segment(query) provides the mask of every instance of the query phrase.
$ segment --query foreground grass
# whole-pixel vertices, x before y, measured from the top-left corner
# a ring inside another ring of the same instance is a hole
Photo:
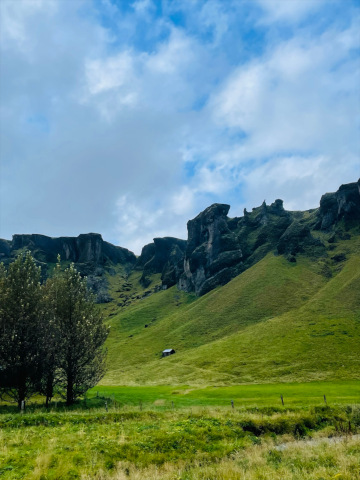
[[[74,479],[170,479],[174,480],[207,479],[328,479],[332,478],[351,479],[359,478],[360,439],[352,436],[360,430],[360,407],[355,405],[330,407],[324,406],[283,408],[269,405],[256,408],[198,407],[158,410],[144,406],[142,410],[131,407],[120,407],[108,400],[107,408],[88,408],[103,404],[101,398],[86,401],[88,405],[69,410],[59,408],[48,411],[35,406],[23,415],[2,407],[0,418],[0,478],[37,480]],[[327,441],[328,436],[342,439],[336,443]],[[318,439],[310,443],[303,443],[305,438]]]

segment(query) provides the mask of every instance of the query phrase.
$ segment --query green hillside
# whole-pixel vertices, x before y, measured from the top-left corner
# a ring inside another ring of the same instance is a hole
[[[104,313],[109,316],[111,331],[107,344],[109,355],[109,371],[102,381],[103,385],[185,384],[194,385],[304,381],[360,378],[360,240],[358,235],[349,235],[335,245],[328,244],[328,255],[317,257],[298,255],[296,263],[270,253],[260,261],[224,286],[218,288],[199,298],[173,288],[153,293],[159,280],[155,275],[145,297],[139,282],[139,274],[135,272],[128,278],[115,277],[111,280],[114,302],[104,307]],[[175,348],[176,354],[161,360],[161,351],[166,348]],[[124,290],[131,301],[124,305]]]

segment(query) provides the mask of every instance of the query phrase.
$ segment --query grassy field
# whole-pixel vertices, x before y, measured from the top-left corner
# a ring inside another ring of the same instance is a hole
[[[282,407],[281,396],[282,395],[285,408],[292,407],[312,406],[325,405],[325,398],[328,405],[360,404],[360,381],[348,381],[346,382],[322,382],[281,384],[245,385],[222,387],[213,386],[204,388],[199,388],[187,386],[144,386],[140,387],[118,386],[100,386],[96,387],[88,393],[88,398],[105,397],[115,401],[120,405],[137,406],[141,405],[145,408],[163,407],[168,409],[174,407],[209,406],[230,406],[232,400],[237,408],[247,407]]]
[[[301,385],[299,390],[293,385],[283,385],[285,407],[278,401],[276,385],[251,386],[244,391],[239,387],[187,391],[186,387],[177,388],[165,387],[152,388],[103,387],[97,397],[96,390],[85,401],[69,410],[59,403],[48,411],[33,403],[24,414],[17,413],[13,407],[0,406],[0,478],[9,480],[102,479],[196,480],[265,479],[323,480],[334,479],[352,480],[360,478],[360,438],[357,434],[360,430],[360,405],[353,402],[359,393],[359,386],[352,382],[332,386],[327,384]],[[188,407],[172,406],[169,398],[181,396]],[[317,397],[326,388],[331,401],[327,406]],[[231,397],[236,399],[234,409],[229,402]]]

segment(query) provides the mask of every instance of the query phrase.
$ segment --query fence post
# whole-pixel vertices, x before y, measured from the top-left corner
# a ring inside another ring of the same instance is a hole
[[[327,401],[325,393],[324,396],[323,394],[325,404],[327,405]]]
[[[234,409],[234,402],[232,399],[231,402],[232,409]]]
[[[105,406],[106,412],[108,412],[108,408],[107,401],[105,401]]]
[[[283,395],[281,394],[280,396],[283,407],[284,405]]]

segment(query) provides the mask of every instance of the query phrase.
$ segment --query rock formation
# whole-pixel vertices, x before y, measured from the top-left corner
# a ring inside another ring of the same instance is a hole
[[[321,197],[320,203],[320,207],[318,211],[318,221],[316,227],[322,230],[329,230],[338,222],[343,219],[346,226],[350,226],[359,222],[360,220],[360,179],[356,182],[344,185],[341,185],[337,192],[333,193],[327,193]]]
[[[17,234],[13,235],[12,241],[0,240],[0,260],[6,264],[12,261],[19,252],[24,249],[30,250],[32,254],[42,268],[43,277],[47,276],[47,267],[49,263],[56,263],[59,253],[62,261],[74,262],[78,271],[83,275],[87,275],[89,286],[97,296],[98,302],[105,302],[111,300],[107,292],[107,281],[104,274],[113,267],[120,264],[126,271],[130,271],[135,264],[136,258],[134,254],[127,249],[115,246],[103,240],[100,234],[92,233],[87,234],[82,234],[77,237],[62,237],[54,238],[43,235],[35,234]]]
[[[178,281],[178,288],[187,291],[195,291],[196,295],[201,295],[218,285],[227,283],[230,279],[240,271],[240,267],[242,260],[242,253],[238,237],[229,229],[227,214],[231,206],[223,204],[213,204],[195,218],[187,223],[188,233],[188,240],[184,262],[184,272],[180,277]]]
[[[163,286],[170,287],[176,284],[177,280],[183,271],[183,260],[187,242],[183,240],[171,237],[166,237],[162,238],[154,238],[154,242],[143,247],[140,257],[137,259],[136,268],[144,271],[140,281],[144,287],[148,286],[150,282],[149,275],[160,273],[162,274],[161,278]]]

